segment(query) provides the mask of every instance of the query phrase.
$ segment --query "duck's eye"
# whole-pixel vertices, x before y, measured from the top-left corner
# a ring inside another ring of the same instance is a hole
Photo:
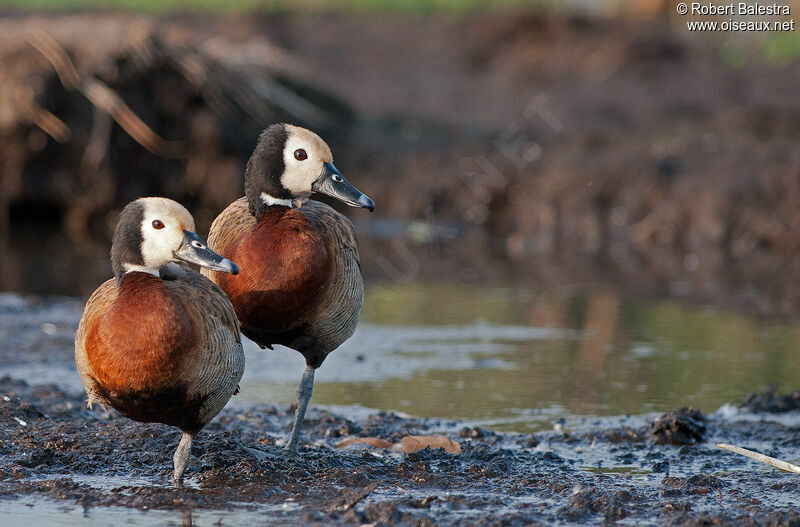
[[[343,178],[340,176],[336,174],[335,173],[332,177],[333,181],[339,183],[343,182]]]
[[[305,150],[303,149],[299,149],[295,150],[294,155],[295,159],[301,161],[307,159],[307,154]]]
[[[157,219],[155,220],[153,220],[152,225],[153,228],[157,230],[163,229],[165,226],[162,221],[161,221]]]

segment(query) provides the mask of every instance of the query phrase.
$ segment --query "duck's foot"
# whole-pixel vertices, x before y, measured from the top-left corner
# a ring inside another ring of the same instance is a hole
[[[191,450],[193,435],[187,432],[183,432],[181,439],[173,457],[174,465],[173,483],[176,489],[180,489],[182,485],[182,479]]]
[[[298,449],[300,431],[309,402],[312,395],[315,369],[311,366],[307,366],[299,383],[297,389],[297,403],[292,431],[289,439],[283,450],[287,453],[296,453]]]

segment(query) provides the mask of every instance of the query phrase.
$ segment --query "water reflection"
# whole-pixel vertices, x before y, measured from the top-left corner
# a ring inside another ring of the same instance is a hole
[[[452,286],[409,285],[372,287],[368,292],[363,323],[354,337],[329,357],[319,372],[312,405],[359,405],[421,416],[472,420],[498,428],[527,431],[549,427],[562,416],[637,414],[695,404],[706,413],[775,382],[782,390],[800,387],[800,359],[796,355],[800,327],[788,324],[751,319],[732,313],[686,307],[674,302],[631,302],[622,300],[614,291],[604,290],[582,295],[499,288],[467,289]],[[302,359],[287,352],[264,353],[248,347],[248,367],[241,394],[246,400],[291,402],[294,394],[291,376],[302,369]]]
[[[210,527],[224,525],[253,525],[253,514],[265,515],[276,525],[289,524],[289,518],[284,518],[285,512],[295,510],[295,507],[287,507],[286,503],[275,505],[263,505],[242,509],[220,510],[199,509],[167,510],[152,509],[135,511],[119,506],[89,507],[51,500],[47,498],[27,496],[16,500],[5,500],[2,505],[3,525],[22,526],[58,525],[63,526],[110,525],[125,525],[130,527],[161,525],[171,527]]]
[[[355,335],[328,358],[317,374],[312,405],[356,405],[429,417],[467,420],[501,429],[527,431],[552,427],[557,420],[574,416],[635,415],[693,405],[708,413],[775,383],[781,391],[800,388],[800,325],[752,318],[728,312],[690,307],[671,301],[628,301],[609,289],[580,294],[569,291],[534,291],[516,288],[467,288],[443,285],[369,286],[362,321]],[[0,375],[55,383],[70,391],[83,390],[72,359],[72,340],[82,306],[75,300],[41,300],[29,301],[13,295],[0,295],[0,341],[19,351],[0,367]],[[288,350],[263,351],[246,341],[247,365],[237,402],[291,404],[294,399],[296,380],[305,366],[301,354]],[[356,415],[358,408],[342,409],[346,415]]]

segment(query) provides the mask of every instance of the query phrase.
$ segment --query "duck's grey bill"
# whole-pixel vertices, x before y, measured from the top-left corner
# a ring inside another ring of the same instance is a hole
[[[201,266],[212,270],[225,272],[238,275],[239,269],[237,265],[208,248],[207,244],[196,234],[190,231],[184,231],[184,238],[183,243],[179,250],[175,252],[175,257],[187,262]]]
[[[335,198],[351,206],[366,208],[372,212],[375,208],[375,204],[372,200],[349,183],[341,174],[332,163],[323,163],[323,174],[312,184],[312,190],[319,193]]]

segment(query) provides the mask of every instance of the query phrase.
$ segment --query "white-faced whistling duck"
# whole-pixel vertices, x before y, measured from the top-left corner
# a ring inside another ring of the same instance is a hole
[[[275,124],[263,131],[246,168],[245,181],[246,196],[232,203],[213,222],[209,236],[209,246],[225,257],[238,261],[243,271],[234,276],[202,270],[231,298],[244,334],[263,348],[278,344],[297,350],[305,357],[307,365],[297,389],[297,403],[293,428],[285,449],[291,452],[297,448],[300,430],[313,387],[314,372],[329,355],[355,332],[363,300],[363,287],[356,234],[350,221],[329,206],[308,198],[315,192],[335,198],[349,205],[374,210],[374,202],[347,182],[334,165],[330,148],[318,135],[306,129],[286,124]]]
[[[183,434],[174,456],[174,485],[179,488],[194,437],[225,405],[236,391],[244,369],[244,357],[236,314],[229,300],[218,287],[195,271],[172,262],[180,260],[227,273],[239,272],[235,264],[210,250],[194,232],[194,219],[182,205],[164,198],[141,198],[127,205],[122,212],[113,236],[111,259],[115,277],[100,285],[87,302],[76,336],[75,360],[88,396],[89,408],[95,402],[106,403],[134,421],[163,423],[181,429]]]

